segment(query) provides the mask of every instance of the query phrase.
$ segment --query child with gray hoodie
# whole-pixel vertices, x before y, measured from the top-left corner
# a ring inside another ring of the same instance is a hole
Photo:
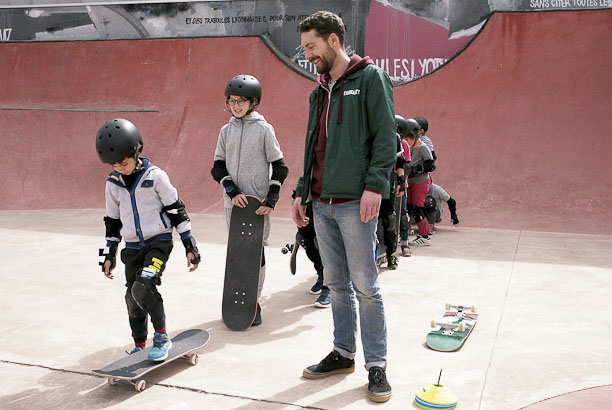
[[[261,85],[255,77],[246,74],[236,76],[229,81],[225,90],[226,104],[233,117],[221,128],[214,156],[214,163],[211,173],[214,179],[224,187],[224,203],[227,226],[229,231],[232,206],[246,207],[248,202],[245,195],[255,196],[262,201],[262,206],[256,210],[256,214],[265,216],[264,238],[263,245],[267,246],[270,229],[270,215],[279,197],[280,187],[288,174],[288,168],[283,160],[283,154],[272,127],[261,114],[255,111],[261,100]],[[265,277],[265,259],[262,248],[262,263],[258,293],[258,301],[261,294]],[[256,316],[252,326],[261,324],[261,308],[258,302]]]

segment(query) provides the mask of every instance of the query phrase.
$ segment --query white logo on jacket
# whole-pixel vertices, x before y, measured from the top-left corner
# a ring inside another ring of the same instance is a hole
[[[348,90],[344,91],[343,95],[345,96],[350,95],[360,95],[360,89],[356,89],[352,90]]]

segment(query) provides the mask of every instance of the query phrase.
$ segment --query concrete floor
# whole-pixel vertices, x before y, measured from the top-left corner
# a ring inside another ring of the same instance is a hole
[[[111,408],[150,409],[361,409],[379,405],[366,399],[367,379],[360,347],[354,374],[313,381],[301,378],[303,368],[321,360],[332,348],[331,310],[313,308],[314,297],[307,292],[315,279],[314,270],[303,252],[298,257],[298,273],[293,277],[288,270],[288,259],[279,249],[294,238],[295,228],[289,219],[274,219],[267,257],[268,267],[262,305],[263,325],[239,333],[228,330],[221,321],[221,301],[225,260],[225,221],[219,215],[191,215],[203,262],[198,270],[189,274],[180,242],[168,264],[161,290],[166,305],[168,329],[171,336],[191,327],[209,330],[212,339],[201,352],[199,364],[195,367],[178,360],[146,376],[148,388],[139,394],[129,385],[108,386],[105,379],[90,375],[90,371],[121,357],[132,345],[125,306],[121,265],[113,282],[106,279],[98,269],[98,248],[103,245],[104,229],[101,210],[48,210],[40,211],[0,211],[0,304],[3,314],[0,361],[0,409],[74,409]],[[442,383],[457,393],[460,409],[516,409],[573,391],[605,392],[611,400],[612,389],[588,389],[612,384],[611,321],[601,313],[612,309],[612,236],[598,236],[465,228],[441,225],[430,247],[413,249],[412,258],[402,258],[397,271],[383,271],[380,278],[387,313],[389,353],[388,376],[394,395],[384,406],[388,409],[414,408],[413,398],[418,388],[434,383],[443,367]],[[423,346],[430,320],[441,316],[446,302],[478,305],[479,323],[462,350],[454,353],[437,353]],[[597,400],[585,400],[579,408],[586,409]]]

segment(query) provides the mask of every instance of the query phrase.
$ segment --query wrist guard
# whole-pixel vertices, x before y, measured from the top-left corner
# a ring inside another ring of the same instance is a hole
[[[226,194],[232,199],[236,196],[241,193],[241,192],[231,179],[226,179],[223,183],[223,185],[225,189]]]
[[[397,178],[397,183],[400,187],[400,192],[405,192],[405,186],[406,176],[404,175],[399,176],[399,174]]]
[[[194,256],[194,258],[191,263],[195,265],[198,264],[201,262],[201,257],[197,247],[196,244],[195,238],[191,236],[191,237],[182,240],[182,242],[184,246],[186,251],[186,255],[191,252]]]
[[[111,261],[111,265],[109,271],[109,272],[113,270],[115,268],[116,264],[116,255],[118,248],[118,246],[110,246],[112,247],[108,247],[101,249],[99,249],[99,256],[103,256],[105,257],[104,261],[98,263],[101,267],[102,272],[105,272],[104,267],[105,262],[109,260]]]
[[[280,185],[270,185],[268,193],[262,205],[273,209],[277,202],[279,198]]]

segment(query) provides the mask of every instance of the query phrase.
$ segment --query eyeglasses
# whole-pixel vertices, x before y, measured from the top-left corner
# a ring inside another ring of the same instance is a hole
[[[227,102],[228,105],[233,106],[237,105],[239,106],[243,106],[245,102],[249,101],[246,99],[228,99]]]

